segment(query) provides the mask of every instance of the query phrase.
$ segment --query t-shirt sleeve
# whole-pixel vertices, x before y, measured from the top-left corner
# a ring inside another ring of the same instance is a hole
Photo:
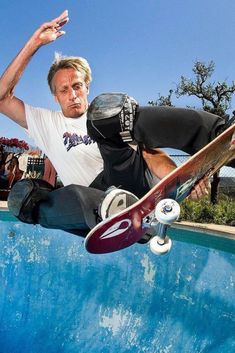
[[[52,125],[52,120],[51,111],[43,108],[38,108],[25,104],[25,110],[27,125],[28,126],[27,131],[29,135],[35,142],[37,146],[44,150],[48,147],[48,144],[50,139],[48,139],[50,129],[53,128]]]

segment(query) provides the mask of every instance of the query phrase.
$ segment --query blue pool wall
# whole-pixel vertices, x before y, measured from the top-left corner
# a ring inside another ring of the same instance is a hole
[[[202,352],[235,353],[235,257],[233,253],[174,240],[171,252],[167,256],[158,257],[150,252],[148,246],[137,244],[120,252],[102,255],[92,255],[85,251],[82,238],[58,230],[46,230],[39,226],[26,225],[5,219],[0,222],[1,255],[0,260],[1,273],[0,280],[1,285],[0,300],[1,317],[0,334],[0,353],[7,353],[76,353],[111,353],[115,352],[150,353],[183,353]]]

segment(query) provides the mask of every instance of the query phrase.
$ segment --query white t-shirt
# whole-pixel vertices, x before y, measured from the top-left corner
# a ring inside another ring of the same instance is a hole
[[[35,142],[40,149],[48,156],[56,170],[64,186],[71,184],[76,184],[88,186],[103,169],[103,161],[97,145],[87,134],[86,121],[86,113],[77,119],[65,117],[62,112],[57,112],[42,108],[36,108],[25,104],[25,109],[29,135]]]

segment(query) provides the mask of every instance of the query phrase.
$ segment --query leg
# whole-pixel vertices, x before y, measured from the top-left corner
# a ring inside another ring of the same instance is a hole
[[[104,196],[104,192],[102,191],[77,185],[71,185],[55,190],[48,186],[49,184],[40,180],[35,180],[25,179],[15,184],[10,193],[8,201],[9,210],[18,218],[26,223],[39,224],[46,228],[61,229],[75,234],[82,235],[91,228],[97,224],[97,216],[95,211],[98,207],[101,200]]]
[[[114,94],[102,94],[94,99],[89,107],[87,115],[88,120],[87,125],[89,134],[96,142],[106,143],[110,139],[112,140],[116,136],[122,137],[124,141],[128,141],[123,137],[129,134],[129,141],[133,138],[137,143],[141,143],[150,149],[161,147],[168,147],[182,150],[192,155],[199,150],[215,138],[225,125],[225,119],[213,114],[204,111],[182,108],[175,108],[163,106],[151,106],[141,107],[134,105],[134,109],[125,110],[123,106],[117,103],[113,98]],[[123,123],[123,114],[125,118]]]
[[[134,127],[134,137],[136,141],[144,144],[147,148],[168,147],[178,149],[190,154],[193,154],[203,147],[216,137],[218,131],[224,124],[224,120],[220,117],[204,111],[200,111],[189,109],[166,107],[138,107],[136,115],[136,119]]]
[[[87,117],[87,127],[89,136],[97,142],[104,162],[104,170],[101,179],[99,175],[91,185],[96,187],[97,183],[103,189],[102,184],[107,188],[113,186],[120,187],[135,194],[136,196],[141,197],[150,189],[148,177],[146,179],[146,171],[147,167],[140,151],[129,146],[128,141],[132,141],[130,134],[136,107],[136,103],[133,99],[128,99],[126,95],[120,94],[102,94],[95,98],[89,107]],[[123,130],[127,125],[129,131]]]
[[[104,170],[103,179],[105,184],[109,187],[113,185],[121,188],[133,193],[138,197],[142,197],[150,188],[149,183],[146,177],[146,171],[147,167],[143,158],[140,152],[135,150],[127,144],[121,141],[118,144],[115,139],[113,141],[109,141],[105,140],[104,143],[98,144],[102,157],[104,161]]]
[[[75,230],[84,230],[90,229],[97,224],[97,216],[96,211],[101,201],[104,196],[104,192],[99,190],[77,185],[71,185],[55,190],[49,193],[47,201],[43,201],[40,203],[38,217],[38,223],[47,228],[57,228],[70,231]]]

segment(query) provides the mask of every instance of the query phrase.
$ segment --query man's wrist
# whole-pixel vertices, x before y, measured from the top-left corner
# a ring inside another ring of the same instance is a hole
[[[33,39],[29,39],[27,43],[25,45],[23,49],[29,53],[29,54],[33,55],[42,45],[42,43],[32,38]]]

